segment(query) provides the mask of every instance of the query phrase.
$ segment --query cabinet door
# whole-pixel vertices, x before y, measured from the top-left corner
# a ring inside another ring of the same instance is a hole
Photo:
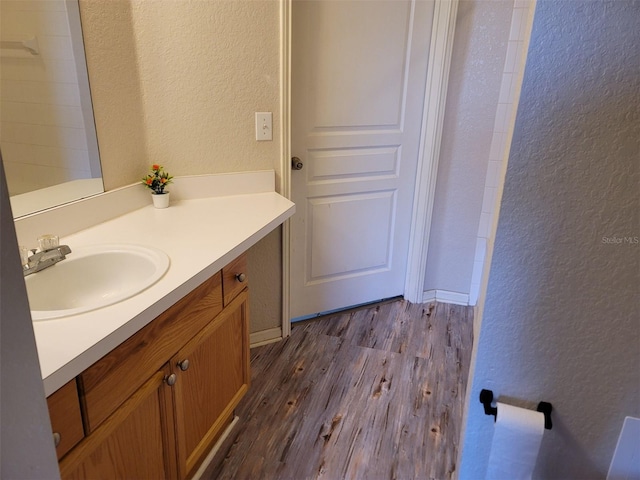
[[[213,322],[206,327],[178,352],[171,362],[172,370],[177,374],[177,380],[173,390],[178,446],[178,468],[181,478],[193,475],[204,458],[232,419],[234,409],[249,387],[249,355],[247,293],[246,289],[233,300]]]
[[[79,400],[76,380],[75,378],[47,398],[47,402],[50,416],[58,460],[62,457],[73,448],[84,437],[84,433]]]
[[[204,283],[160,315],[156,319],[86,370],[79,376],[85,411],[86,433],[90,434],[149,378],[165,364],[169,358],[212,320],[222,309],[222,282],[220,273],[217,273]]]
[[[171,389],[165,380],[169,373],[168,364],[164,369],[156,373],[99,427],[91,435],[87,437],[60,462],[61,477],[76,479],[154,478],[161,479],[177,477],[173,423],[171,415],[172,407]]]

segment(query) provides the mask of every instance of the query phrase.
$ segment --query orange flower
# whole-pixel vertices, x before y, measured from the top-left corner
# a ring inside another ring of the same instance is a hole
[[[144,177],[142,177],[141,182],[147,187],[157,194],[165,193],[164,188],[172,182],[173,177],[168,173],[164,171],[162,166],[158,164],[152,164],[151,167],[151,172]]]

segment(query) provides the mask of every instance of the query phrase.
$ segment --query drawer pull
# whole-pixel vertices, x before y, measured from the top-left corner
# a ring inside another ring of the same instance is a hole
[[[58,432],[53,432],[53,438],[55,447],[58,447],[61,441],[61,434]]]
[[[242,273],[240,273],[236,275],[236,278],[238,282],[243,283],[246,281],[246,274]]]
[[[166,376],[165,379],[164,379],[167,384],[167,385],[171,386],[175,385],[177,379],[176,374],[173,374]]]
[[[188,359],[184,359],[183,361],[178,362],[177,366],[179,367],[181,371],[186,371],[189,367],[190,363]]]

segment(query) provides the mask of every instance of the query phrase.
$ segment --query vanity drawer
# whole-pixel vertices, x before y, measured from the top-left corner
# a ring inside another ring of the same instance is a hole
[[[79,376],[81,396],[84,403],[87,433],[92,432],[166,362],[180,348],[222,311],[222,276],[220,271],[159,316],[153,321],[85,371]]]
[[[47,401],[52,428],[56,445],[57,458],[60,459],[79,442],[84,438],[84,432],[81,414],[80,405],[76,381],[77,380],[73,379],[48,397]]]
[[[224,300],[224,305],[226,306],[241,292],[248,286],[247,257],[247,253],[241,255],[222,269],[222,276]]]

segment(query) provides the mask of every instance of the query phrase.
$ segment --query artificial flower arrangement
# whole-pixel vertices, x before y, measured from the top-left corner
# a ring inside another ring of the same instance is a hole
[[[164,191],[165,187],[172,182],[173,177],[163,170],[162,166],[154,163],[151,167],[151,173],[142,179],[142,183],[150,189],[152,190],[153,194],[162,194],[169,193]]]

